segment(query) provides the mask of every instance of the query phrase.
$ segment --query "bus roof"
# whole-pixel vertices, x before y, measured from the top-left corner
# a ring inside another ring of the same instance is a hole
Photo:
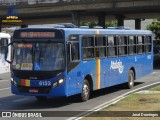
[[[65,28],[60,28],[63,30],[70,33],[75,34],[109,34],[107,35],[112,34],[110,35],[115,34],[130,34],[128,35],[136,34],[145,35],[146,33],[146,35],[150,34],[151,36],[152,32],[148,30],[131,30],[117,29],[86,29],[72,28],[73,29]]]
[[[10,38],[11,36],[9,34],[5,33],[0,33],[0,38]]]
[[[65,31],[66,34],[107,34],[109,35],[112,34],[110,35],[114,34],[112,35],[117,34],[127,34],[131,35],[133,34],[148,35],[152,35],[152,32],[148,30],[130,30],[126,29],[128,30],[124,29],[89,29],[73,28],[20,28],[22,29],[17,29],[20,30],[25,31],[25,30],[29,31],[30,30],[36,30],[34,31],[39,30],[46,30],[44,31],[50,30],[54,30],[58,29],[56,30],[61,30]]]

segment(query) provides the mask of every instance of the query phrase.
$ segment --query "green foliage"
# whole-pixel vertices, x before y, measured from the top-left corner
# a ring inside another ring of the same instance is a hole
[[[160,18],[155,20],[151,23],[151,24],[147,26],[147,29],[152,31],[155,35],[155,39],[160,39]]]
[[[106,22],[105,25],[106,29],[108,27],[116,27],[117,25],[117,21],[108,21],[110,22]]]
[[[95,28],[93,27],[98,25],[98,22],[94,21],[96,22],[84,22],[84,21],[80,23],[80,26],[89,26],[89,28]]]
[[[94,28],[94,26],[98,26],[98,22],[96,21],[92,22],[90,22],[89,27],[90,28]]]
[[[94,28],[94,26],[98,26],[98,22],[97,21],[91,22],[84,22],[84,21],[80,23],[80,26],[89,26],[89,28]],[[113,27],[117,26],[117,21],[107,21],[109,22],[105,22],[105,28],[109,27]]]
[[[88,22],[84,22],[84,21],[79,24],[82,26],[89,26],[89,23]]]

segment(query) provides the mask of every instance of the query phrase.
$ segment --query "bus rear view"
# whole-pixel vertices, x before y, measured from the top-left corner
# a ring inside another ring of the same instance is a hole
[[[11,62],[12,73],[11,74],[11,85],[12,93],[22,95],[31,95],[36,96],[38,100],[46,98],[41,96],[65,96],[65,79],[64,81],[66,64],[65,53],[65,48],[63,31],[56,29],[58,30],[52,29],[35,29],[31,28],[33,29],[23,29],[17,30],[14,32],[12,44],[13,48],[13,58]]]

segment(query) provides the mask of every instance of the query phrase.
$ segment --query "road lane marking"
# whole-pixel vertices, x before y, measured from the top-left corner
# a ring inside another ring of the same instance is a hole
[[[11,89],[11,87],[7,87],[9,88],[4,88],[0,89],[0,91],[4,90]]]
[[[0,82],[8,82],[10,80],[0,80]]]
[[[23,99],[19,99],[12,101],[15,102],[19,102],[27,100],[29,100],[29,98],[21,98]]]
[[[150,74],[156,74],[158,72],[153,72]]]
[[[117,97],[109,101],[99,105],[99,106],[96,107],[87,111],[77,115],[74,117],[69,118],[66,120],[79,120],[95,112],[107,107],[118,102],[119,101],[123,99],[132,93],[133,93],[140,90],[148,87],[153,86],[157,84],[160,84],[160,82],[155,82],[157,83],[150,84],[136,89],[132,90]]]

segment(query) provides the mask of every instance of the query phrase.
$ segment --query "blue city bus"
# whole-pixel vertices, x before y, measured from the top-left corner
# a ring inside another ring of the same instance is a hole
[[[69,28],[23,28],[15,31],[13,35],[12,43],[7,46],[11,45],[13,49],[12,52],[11,66],[11,90],[13,94],[29,96],[35,96],[39,100],[45,100],[49,96],[66,96],[66,97],[78,94],[80,101],[88,101],[91,91],[97,90],[108,87],[124,83],[131,89],[134,85],[134,80],[145,76],[149,74],[153,71],[153,53],[152,32],[145,30],[112,29],[91,29]]]

